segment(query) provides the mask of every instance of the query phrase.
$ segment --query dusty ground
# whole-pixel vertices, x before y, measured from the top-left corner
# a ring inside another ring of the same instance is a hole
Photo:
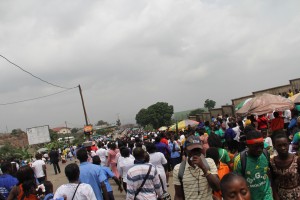
[[[66,165],[76,161],[72,160],[74,161],[67,161],[67,163],[65,164],[59,163],[61,169],[61,173],[56,175],[55,176],[54,170],[52,165],[47,164],[47,170],[48,180],[52,182],[54,186],[54,193],[58,187],[63,184],[68,182],[68,181],[64,173],[64,169]],[[110,182],[113,188],[114,195],[116,200],[124,200],[126,195],[124,191],[121,193],[117,190],[117,186],[113,180],[110,180]],[[175,192],[172,183],[172,177],[170,177],[169,183],[170,187],[169,186],[168,191],[171,195],[173,200]],[[79,163],[78,161],[77,163]]]

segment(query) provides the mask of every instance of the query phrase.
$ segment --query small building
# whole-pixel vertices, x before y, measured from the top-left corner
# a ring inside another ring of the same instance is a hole
[[[55,127],[57,128],[52,128],[53,131],[59,134],[71,134],[71,129],[66,127]]]

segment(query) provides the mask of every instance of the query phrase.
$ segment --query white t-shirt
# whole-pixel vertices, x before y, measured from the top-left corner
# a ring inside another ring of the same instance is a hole
[[[32,167],[37,178],[40,178],[45,176],[43,169],[43,165],[45,165],[45,162],[42,160],[36,160],[36,161],[32,163]]]
[[[134,165],[134,157],[130,155],[130,156],[125,158],[121,156],[118,160],[117,168],[119,172],[120,176],[122,176],[123,180],[123,182],[127,182],[127,173],[130,168]]]
[[[272,140],[270,137],[266,137],[268,138],[265,138],[264,142],[268,144],[268,146],[273,147]]]
[[[96,153],[100,158],[101,162],[101,166],[106,166],[106,162],[107,158],[106,158],[108,155],[108,151],[106,149],[102,148],[101,148],[97,150]]]
[[[67,196],[67,200],[71,200],[73,196],[77,186],[78,186],[75,196],[74,195],[74,200],[96,200],[96,198],[95,193],[94,193],[92,188],[89,184],[81,183],[80,185],[73,183],[70,183],[62,185],[56,190],[53,200],[54,199],[61,197],[63,197],[63,195]]]

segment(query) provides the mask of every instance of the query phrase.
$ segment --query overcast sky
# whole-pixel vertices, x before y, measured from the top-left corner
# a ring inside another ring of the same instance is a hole
[[[252,94],[250,92],[288,84],[290,79],[300,78],[300,1],[262,0],[235,1],[211,0],[113,0],[91,1],[82,0],[56,1],[10,0],[12,1],[0,1],[0,54],[34,74],[52,83],[66,87],[82,86],[89,121],[93,124],[100,120],[115,122],[119,114],[122,124],[135,122],[135,116],[138,111],[160,101],[166,102],[174,106],[175,112],[201,107],[207,98],[217,101],[217,107],[231,102],[231,99]],[[85,122],[78,88],[48,98],[12,105],[0,106],[0,132],[17,128],[24,129],[47,124],[51,127],[63,126],[66,120],[69,127],[82,127]],[[0,57],[0,104],[51,94],[63,90],[44,83],[30,76]]]

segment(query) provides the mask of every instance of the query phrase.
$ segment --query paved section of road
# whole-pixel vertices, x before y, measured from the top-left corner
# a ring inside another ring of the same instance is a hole
[[[67,164],[73,163],[76,161],[72,160],[74,161],[67,161],[67,163],[63,164],[60,162],[59,164],[61,169],[61,173],[56,175],[55,175],[53,167],[53,165],[51,165],[47,164],[47,170],[48,180],[52,182],[54,186],[54,191],[61,185],[67,183],[68,183],[68,181],[64,173],[64,169]],[[121,193],[118,191],[116,183],[112,180],[110,180],[110,182],[113,188],[113,192],[116,200],[124,200],[126,195],[124,191]],[[173,200],[175,194],[174,187],[172,184],[172,176],[171,176],[169,181],[170,187],[168,187],[168,191],[171,195]],[[76,162],[79,164],[79,161]]]

